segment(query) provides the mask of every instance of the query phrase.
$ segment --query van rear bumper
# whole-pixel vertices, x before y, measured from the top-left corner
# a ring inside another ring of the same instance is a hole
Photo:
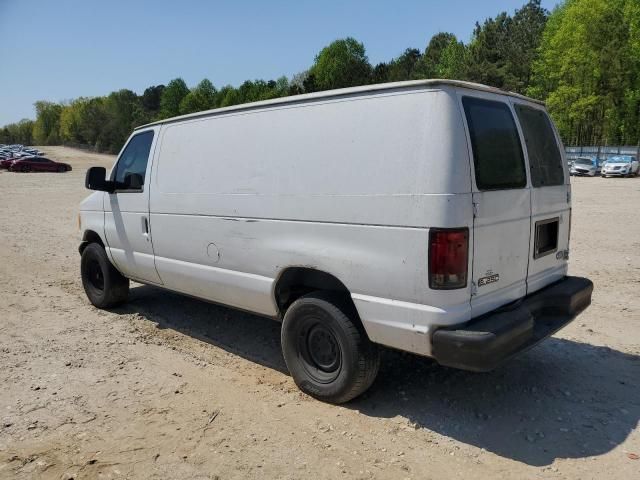
[[[567,277],[526,297],[514,304],[506,306],[472,320],[462,326],[440,329],[434,332],[432,338],[432,356],[442,365],[472,371],[490,371],[509,358],[532,347],[565,326],[590,305],[593,287],[593,283],[584,277]]]

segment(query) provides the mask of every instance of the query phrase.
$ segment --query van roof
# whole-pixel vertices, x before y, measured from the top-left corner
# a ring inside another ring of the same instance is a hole
[[[277,98],[273,99],[230,106],[192,113],[161,120],[138,126],[134,130],[162,124],[202,117],[210,115],[236,111],[249,110],[269,106],[298,103],[313,100],[346,96],[356,94],[422,86],[427,87],[441,85],[447,85],[505,95],[544,105],[542,101],[512,92],[502,90],[498,88],[466,81],[442,79],[428,79],[408,81],[394,82],[337,89]]]

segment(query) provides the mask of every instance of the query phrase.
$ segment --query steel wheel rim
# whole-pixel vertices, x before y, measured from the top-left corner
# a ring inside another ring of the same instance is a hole
[[[99,262],[94,260],[89,262],[87,266],[87,280],[91,286],[95,289],[99,291],[104,291],[104,276],[101,268]]]
[[[298,338],[298,350],[302,366],[308,375],[315,381],[319,383],[330,383],[336,380],[342,369],[342,351],[339,340],[335,334],[320,318],[308,318],[304,320],[304,324],[300,331]]]

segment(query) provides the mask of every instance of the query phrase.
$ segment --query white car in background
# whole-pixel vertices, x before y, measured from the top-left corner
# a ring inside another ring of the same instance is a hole
[[[617,155],[609,158],[604,165],[601,172],[601,177],[612,176],[637,176],[640,169],[640,165],[636,157],[629,155]]]

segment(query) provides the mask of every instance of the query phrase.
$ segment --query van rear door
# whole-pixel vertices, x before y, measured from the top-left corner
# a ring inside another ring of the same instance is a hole
[[[566,169],[566,163],[561,154],[561,142],[545,110],[540,106],[514,101],[514,108],[524,139],[530,171],[532,217],[530,230],[531,244],[528,267],[527,282],[527,293],[532,293],[565,276],[567,272],[568,264],[570,221],[570,186]]]
[[[527,179],[525,158],[512,106],[508,100],[498,95],[471,92],[460,95],[466,123],[470,156],[473,161],[472,174],[473,180],[472,195],[474,211],[471,313],[475,317],[527,295],[527,272],[530,247],[531,213],[531,190]]]

